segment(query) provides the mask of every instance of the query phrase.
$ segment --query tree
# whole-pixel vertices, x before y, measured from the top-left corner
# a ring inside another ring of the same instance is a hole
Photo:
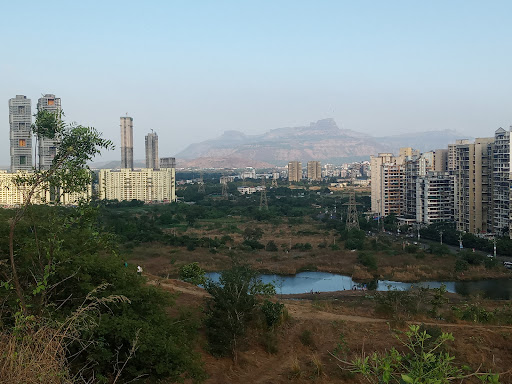
[[[46,191],[50,190],[65,193],[81,192],[92,182],[91,173],[86,163],[99,153],[101,149],[109,149],[113,148],[112,142],[102,138],[100,133],[94,128],[73,124],[65,124],[62,119],[62,113],[56,113],[43,110],[35,115],[36,119],[32,127],[33,133],[40,139],[57,139],[58,143],[55,156],[49,169],[37,169],[32,173],[17,175],[14,181],[17,187],[25,191],[23,203],[10,220],[9,237],[9,258],[13,281],[17,296],[23,313],[27,313],[27,308],[24,291],[17,272],[15,244],[15,229],[26,213],[35,194],[41,190]],[[51,257],[45,268],[49,270],[52,264]]]
[[[197,261],[192,263],[188,264],[182,266],[179,271],[179,275],[180,279],[186,282],[196,285],[204,284],[205,280],[205,272],[199,265]]]
[[[249,324],[260,304],[259,295],[268,296],[276,293],[272,284],[263,284],[256,271],[247,266],[236,263],[229,270],[222,272],[218,282],[208,279],[204,287],[212,297],[207,299],[206,314],[206,330],[210,351],[213,355],[220,356],[231,355],[236,362],[237,352],[244,337]]]

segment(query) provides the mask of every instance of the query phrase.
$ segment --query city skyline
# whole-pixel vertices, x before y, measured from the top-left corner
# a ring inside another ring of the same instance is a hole
[[[236,3],[231,1],[186,3],[154,2],[145,5],[128,2],[91,3],[85,4],[59,3],[49,7],[30,1],[21,5],[10,3],[4,5],[6,17],[0,27],[5,37],[15,29],[18,39],[5,39],[5,50],[15,52],[18,40],[33,41],[51,22],[53,35],[59,36],[59,60],[54,59],[55,51],[42,44],[32,43],[26,54],[0,63],[0,98],[6,103],[0,110],[0,130],[5,140],[0,140],[0,166],[9,165],[9,118],[7,101],[19,94],[34,100],[47,93],[57,95],[64,100],[65,120],[95,127],[116,144],[116,150],[103,156],[102,160],[120,159],[120,142],[117,119],[127,112],[137,121],[133,142],[141,144],[150,128],[158,128],[159,140],[166,156],[173,156],[189,144],[212,138],[231,128],[250,134],[260,133],[273,128],[302,125],[326,117],[334,117],[341,127],[372,134],[455,129],[475,138],[499,127],[508,127],[512,121],[509,109],[512,80],[508,74],[512,57],[506,48],[512,35],[508,19],[512,6],[508,1],[496,1],[490,5],[475,1],[411,3],[401,1],[360,3],[331,1],[312,2],[298,1]],[[144,145],[135,145],[134,159],[144,159]],[[39,70],[44,62],[52,62],[52,71]],[[122,28],[124,20],[135,20],[131,29]]]

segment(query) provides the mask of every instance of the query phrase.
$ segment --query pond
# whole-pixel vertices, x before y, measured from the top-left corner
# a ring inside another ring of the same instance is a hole
[[[302,272],[295,275],[286,275],[266,274],[259,276],[264,283],[271,283],[275,285],[277,294],[296,294],[312,292],[327,292],[347,290],[351,290],[355,285],[359,290],[363,288],[364,284],[354,282],[350,276],[347,276],[325,272]],[[458,282],[450,281],[443,282],[437,281],[431,281],[412,283],[407,283],[384,280],[379,280],[367,283],[368,289],[374,289],[378,291],[386,291],[390,289],[402,290],[406,290],[412,287],[439,288],[443,283],[446,287],[448,292],[469,295],[479,293],[487,298],[493,299],[508,300],[512,299],[512,279],[495,279],[493,280],[465,281]],[[219,272],[207,273],[207,276],[216,281],[219,277]]]

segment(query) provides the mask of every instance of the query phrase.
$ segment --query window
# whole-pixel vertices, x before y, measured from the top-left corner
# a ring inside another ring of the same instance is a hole
[[[26,139],[19,139],[19,142],[18,143],[19,147],[26,147]]]
[[[18,114],[25,114],[25,106],[18,106]]]
[[[19,161],[20,161],[20,165],[26,165],[26,156],[20,156]]]

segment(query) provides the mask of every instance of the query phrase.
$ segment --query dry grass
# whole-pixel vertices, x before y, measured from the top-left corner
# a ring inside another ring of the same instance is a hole
[[[0,383],[25,383],[30,384],[41,383],[56,384],[73,383],[68,368],[65,345],[63,344],[58,330],[47,327],[42,327],[35,331],[30,331],[23,335],[13,334],[5,334],[0,335]]]

